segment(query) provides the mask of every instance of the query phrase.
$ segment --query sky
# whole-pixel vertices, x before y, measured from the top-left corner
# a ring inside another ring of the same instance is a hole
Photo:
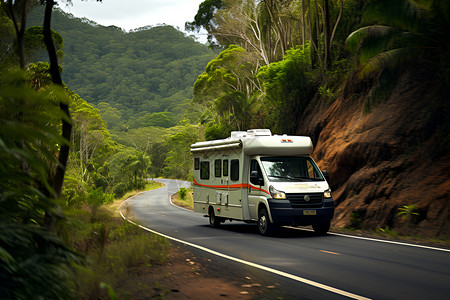
[[[72,14],[76,17],[81,18],[85,17],[101,25],[107,26],[114,25],[127,31],[149,25],[165,24],[177,27],[184,32],[184,25],[187,21],[192,22],[200,4],[205,0],[103,0],[100,3],[95,0],[72,0],[72,5],[67,5],[64,1],[59,1],[59,7],[64,11]],[[203,34],[200,39],[206,41],[206,36]]]

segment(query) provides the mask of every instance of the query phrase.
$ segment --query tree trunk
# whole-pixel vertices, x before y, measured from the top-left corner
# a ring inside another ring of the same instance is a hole
[[[56,197],[60,197],[66,168],[69,154],[69,146],[72,126],[70,121],[69,105],[60,100],[59,105],[61,111],[68,117],[62,119],[62,135],[66,142],[67,143],[62,144],[60,148],[57,168],[53,178],[48,178],[52,186]],[[45,45],[46,45],[50,61],[50,72],[53,83],[61,86],[64,86],[59,71],[56,51],[51,34],[51,19],[52,9],[54,5],[54,0],[47,0],[46,3],[44,21],[44,27],[43,32]]]
[[[324,70],[326,71],[331,64],[331,51],[330,38],[331,26],[329,8],[329,1],[327,0],[323,0],[324,20],[323,28],[324,36]]]
[[[24,34],[26,27],[26,23],[28,10],[29,0],[23,0],[23,2],[17,2],[9,1],[6,3],[3,1],[1,1],[2,5],[5,6],[8,17],[13,21],[13,23],[17,38],[18,52],[17,52],[19,59],[21,69],[25,69],[26,65],[25,48],[24,38]],[[16,17],[15,11],[15,7],[20,11],[20,15]],[[20,26],[19,22],[20,21]]]

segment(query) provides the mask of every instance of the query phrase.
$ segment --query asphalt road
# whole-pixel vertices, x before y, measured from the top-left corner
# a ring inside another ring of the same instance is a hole
[[[254,268],[256,272],[264,272],[266,277],[275,277],[285,292],[284,298],[311,299],[450,299],[450,250],[425,247],[420,247],[399,243],[388,243],[377,240],[354,238],[348,236],[331,234],[324,236],[315,236],[313,232],[307,230],[284,228],[277,237],[264,237],[259,235],[256,225],[239,222],[226,222],[218,229],[210,228],[208,219],[199,214],[172,205],[169,200],[169,195],[178,191],[179,187],[189,187],[189,182],[161,179],[167,186],[140,194],[128,201],[141,225],[148,229],[193,247],[208,256],[213,256],[225,261],[230,270],[222,270],[226,272],[239,272],[239,268],[245,269]]]

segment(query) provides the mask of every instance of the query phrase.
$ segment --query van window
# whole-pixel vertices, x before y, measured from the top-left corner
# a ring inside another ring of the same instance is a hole
[[[224,177],[228,176],[228,159],[224,159],[223,162],[223,175]]]
[[[262,165],[267,175],[271,181],[298,181],[302,182],[309,181],[322,181],[324,180],[318,168],[310,157],[262,157],[261,160]]]
[[[254,182],[250,182],[256,185],[264,185],[264,182],[262,172],[260,167],[257,161],[258,160],[253,159],[251,160],[250,169],[250,173],[251,175],[252,171],[257,171],[258,173],[258,180]]]
[[[216,159],[215,162],[215,177],[221,177],[222,175],[221,166],[222,168],[222,163],[221,159]]]
[[[200,178],[205,180],[209,180],[210,174],[210,165],[209,161],[202,161],[200,167]]]
[[[239,179],[239,160],[235,159],[233,160],[231,160],[231,171],[230,169],[231,176],[230,176],[232,181],[238,181]]]
[[[307,162],[308,174],[309,178],[314,179],[321,179],[321,176],[320,176],[312,162],[313,161],[308,160]]]
[[[200,168],[200,160],[199,158],[195,158],[194,161],[194,168],[195,170],[199,170]]]

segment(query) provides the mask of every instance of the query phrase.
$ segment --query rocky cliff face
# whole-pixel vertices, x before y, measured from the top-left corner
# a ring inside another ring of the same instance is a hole
[[[330,183],[337,206],[333,226],[375,229],[388,227],[403,234],[445,238],[450,238],[450,192],[449,105],[450,99],[441,82],[434,80],[425,81],[414,72],[408,72],[401,76],[389,99],[378,105],[365,115],[362,110],[369,84],[355,79],[347,82],[336,100],[330,104],[325,101],[314,101],[303,114],[297,134],[311,136],[315,146],[313,156],[320,168],[328,170],[330,174]],[[413,213],[404,220],[398,213],[406,204],[408,208],[414,207]]]

